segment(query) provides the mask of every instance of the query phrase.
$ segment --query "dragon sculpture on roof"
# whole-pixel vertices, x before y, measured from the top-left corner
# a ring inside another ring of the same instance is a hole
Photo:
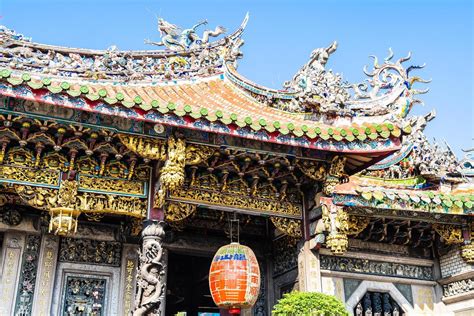
[[[161,38],[161,42],[154,42],[149,40],[145,40],[145,44],[149,44],[159,46],[165,46],[166,48],[174,51],[187,50],[200,47],[209,43],[210,37],[216,37],[226,32],[225,28],[221,26],[217,26],[214,30],[207,30],[203,32],[202,38],[198,36],[196,32],[198,27],[207,24],[207,20],[201,21],[194,25],[190,28],[182,30],[181,28],[159,17],[158,22],[158,28]]]

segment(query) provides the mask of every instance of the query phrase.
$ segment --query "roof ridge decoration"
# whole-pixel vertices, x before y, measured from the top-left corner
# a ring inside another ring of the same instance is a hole
[[[210,37],[216,37],[226,32],[225,28],[221,26],[217,26],[214,31],[210,30],[204,31],[201,39],[196,32],[197,28],[203,25],[207,25],[207,20],[200,21],[190,28],[182,30],[181,28],[174,24],[168,22],[162,18],[158,18],[158,31],[160,32],[161,38],[161,42],[154,42],[149,40],[145,40],[145,44],[160,46],[164,46],[168,49],[175,51],[184,51],[201,47],[209,43]]]
[[[431,82],[417,76],[410,76],[411,71],[424,68],[425,65],[412,65],[405,68],[403,64],[411,59],[411,53],[393,62],[394,53],[390,47],[388,55],[380,65],[377,56],[369,56],[374,59],[373,69],[369,71],[366,66],[362,69],[369,78],[364,82],[358,83],[348,83],[339,73],[335,73],[330,69],[326,69],[326,65],[330,57],[337,49],[337,42],[335,41],[326,48],[318,48],[312,51],[309,60],[291,79],[283,84],[284,90],[277,90],[264,87],[254,83],[240,75],[232,65],[226,65],[226,77],[231,81],[247,92],[258,101],[272,107],[289,112],[303,114],[310,120],[328,120],[332,117],[383,116],[391,120],[399,122],[406,117],[414,105],[423,102],[415,97],[417,95],[427,93],[429,89],[420,90],[413,87],[416,82],[427,83]]]
[[[465,177],[472,181],[474,181],[474,148],[468,148],[470,149],[462,150],[466,153],[465,154],[464,158],[459,162],[458,167],[458,171]]]
[[[225,29],[219,26],[213,31],[205,31],[200,38],[196,33],[197,27],[204,24],[205,20],[178,34],[178,27],[162,19],[158,23],[158,28],[163,35],[160,43],[150,42],[156,45],[163,45],[169,49],[161,50],[131,51],[121,51],[114,45],[105,50],[80,49],[34,43],[30,39],[9,29],[4,26],[0,26],[0,66],[47,75],[93,80],[136,81],[160,81],[196,78],[222,73],[224,62],[234,62],[243,56],[240,49],[244,42],[241,37],[249,18],[248,12],[239,28],[231,34],[213,42],[209,42],[209,38],[223,34]]]
[[[432,180],[447,179],[447,176],[458,176],[460,172],[461,164],[448,144],[440,145],[438,142],[430,143],[424,133],[424,130],[428,122],[434,119],[437,111],[434,110],[424,115],[410,117],[406,122],[411,128],[411,133],[404,138],[401,150],[373,165],[361,173],[365,176],[381,177],[385,179],[396,179],[401,180],[414,179],[418,176]],[[449,178],[451,181],[455,178]]]

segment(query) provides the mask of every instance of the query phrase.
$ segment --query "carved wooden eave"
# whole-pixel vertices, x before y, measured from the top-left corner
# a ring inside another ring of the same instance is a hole
[[[104,216],[118,216],[141,221],[146,215],[150,173],[150,167],[144,160],[121,144],[116,133],[89,126],[74,125],[50,119],[42,119],[10,114],[0,116],[2,125],[0,129],[0,183],[17,194],[21,201],[16,201],[40,210],[48,212],[54,217],[61,213],[63,218],[73,214],[74,222],[80,214],[91,220],[98,221]],[[70,200],[65,204],[65,188],[73,183],[74,190],[69,194]]]

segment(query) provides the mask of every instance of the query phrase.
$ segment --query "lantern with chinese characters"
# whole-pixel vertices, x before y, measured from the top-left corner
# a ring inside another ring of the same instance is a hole
[[[209,275],[209,282],[211,294],[214,301],[218,307],[228,309],[229,313],[235,315],[240,315],[240,308],[249,308],[253,306],[258,298],[260,286],[260,269],[254,252],[248,247],[240,244],[236,242],[232,242],[231,244],[221,247],[216,253],[211,264]]]

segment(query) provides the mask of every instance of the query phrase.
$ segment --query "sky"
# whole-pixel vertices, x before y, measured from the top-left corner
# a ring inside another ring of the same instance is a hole
[[[459,158],[463,157],[462,149],[474,147],[474,101],[473,62],[474,10],[472,0],[358,0],[294,1],[272,0],[209,1],[111,0],[70,0],[66,1],[30,0],[0,0],[0,23],[41,43],[85,48],[104,49],[116,44],[120,50],[155,49],[144,44],[144,39],[160,40],[156,27],[156,15],[185,28],[203,19],[207,19],[209,29],[221,24],[231,32],[239,26],[246,13],[250,12],[250,19],[244,34],[243,59],[239,61],[239,72],[254,82],[273,88],[281,88],[284,81],[289,80],[308,59],[312,50],[319,47],[326,47],[336,39],[339,45],[337,50],[330,59],[326,67],[341,74],[350,82],[360,82],[366,79],[362,71],[364,65],[372,65],[368,55],[377,55],[380,59],[387,56],[389,47],[393,48],[396,59],[412,51],[412,64],[426,63],[426,67],[415,74],[432,82],[428,84],[418,84],[418,88],[430,87],[430,93],[421,96],[425,106],[416,105],[410,114],[421,115],[436,109],[437,118],[429,123],[425,131],[430,140],[447,141]]]

